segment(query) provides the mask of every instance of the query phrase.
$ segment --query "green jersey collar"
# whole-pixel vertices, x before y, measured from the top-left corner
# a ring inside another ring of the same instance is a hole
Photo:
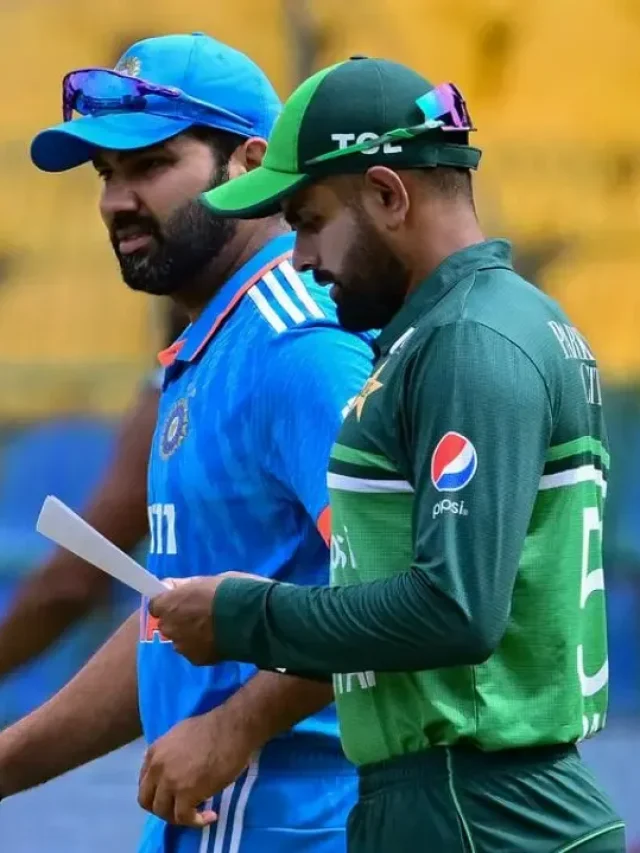
[[[456,252],[444,260],[413,292],[401,309],[381,332],[376,342],[376,347],[381,355],[385,355],[393,345],[419,317],[429,312],[447,292],[460,282],[476,271],[492,268],[512,268],[512,259],[511,244],[506,240],[499,239],[479,243]]]

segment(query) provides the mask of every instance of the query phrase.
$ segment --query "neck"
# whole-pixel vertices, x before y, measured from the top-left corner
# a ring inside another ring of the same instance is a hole
[[[271,240],[280,235],[288,232],[288,228],[279,217],[261,220],[239,221],[235,235],[211,262],[197,279],[192,282],[191,286],[172,297],[176,305],[184,311],[192,323],[196,320],[209,302],[231,276],[245,264]]]
[[[429,210],[418,224],[420,234],[427,234],[429,239],[416,240],[416,247],[409,260],[409,267],[411,271],[410,283],[407,292],[407,297],[450,256],[459,251],[484,241],[485,237],[476,218],[475,211],[469,206],[463,205],[448,207],[439,204],[436,208]]]

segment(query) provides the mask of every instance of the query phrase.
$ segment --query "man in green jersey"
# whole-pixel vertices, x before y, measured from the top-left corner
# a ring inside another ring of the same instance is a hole
[[[209,193],[204,200],[218,214],[257,218],[281,209],[297,232],[295,260],[299,268],[313,268],[320,280],[331,281],[341,323],[351,329],[381,328],[373,374],[351,405],[330,461],[332,589],[313,589],[227,576],[184,584],[151,602],[163,633],[192,661],[239,660],[300,673],[333,673],[345,753],[361,770],[361,796],[348,824],[350,850],[359,853],[516,853],[619,853],[624,850],[624,826],[578,755],[575,743],[601,730],[606,719],[608,674],[601,530],[609,462],[597,365],[587,343],[554,302],[514,273],[506,241],[485,241],[476,218],[470,176],[481,156],[469,143],[470,120],[461,94],[451,85],[436,87],[406,67],[388,61],[355,58],[315,74],[293,93],[274,129],[262,167]]]

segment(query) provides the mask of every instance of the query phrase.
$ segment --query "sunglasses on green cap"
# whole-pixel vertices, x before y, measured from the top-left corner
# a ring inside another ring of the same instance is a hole
[[[265,156],[261,166],[204,194],[201,198],[203,204],[221,217],[258,218],[279,213],[284,200],[308,184],[332,175],[362,172],[377,163],[399,169],[427,168],[439,166],[476,169],[482,152],[468,144],[468,134],[475,130],[462,94],[454,84],[447,83],[434,87],[422,76],[408,67],[389,60],[356,57],[318,72],[300,85],[287,101],[269,139]]]
[[[327,152],[305,161],[306,167],[353,154],[367,151],[391,141],[410,140],[427,132],[438,130],[445,132],[472,132],[476,130],[472,123],[465,100],[457,87],[452,83],[438,85],[415,101],[425,117],[425,122],[406,128],[398,128],[356,144],[348,145],[339,149]]]

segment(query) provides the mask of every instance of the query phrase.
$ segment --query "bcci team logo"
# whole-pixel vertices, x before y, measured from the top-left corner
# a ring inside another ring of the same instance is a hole
[[[139,77],[141,70],[141,62],[137,57],[131,56],[127,56],[120,60],[116,66],[115,70],[123,74],[133,77]]]
[[[186,398],[180,398],[171,409],[165,421],[162,432],[160,442],[160,455],[162,459],[166,461],[178,448],[186,436],[188,429],[188,402]]]

